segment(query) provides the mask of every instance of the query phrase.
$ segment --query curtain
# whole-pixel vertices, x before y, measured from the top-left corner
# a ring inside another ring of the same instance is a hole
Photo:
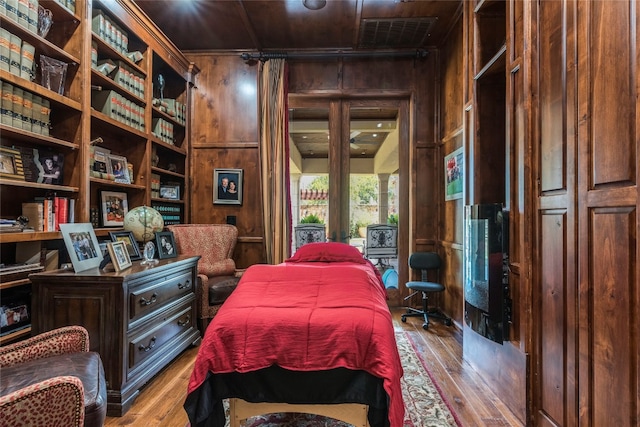
[[[271,59],[261,64],[260,87],[261,121],[260,150],[260,159],[262,190],[264,238],[266,262],[270,264],[276,264],[284,261],[290,254],[291,242],[291,209],[289,185],[289,139],[288,135],[287,78],[287,67],[285,59]]]

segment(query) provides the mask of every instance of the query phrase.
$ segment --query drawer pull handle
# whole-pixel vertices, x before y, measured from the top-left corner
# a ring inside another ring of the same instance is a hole
[[[148,306],[156,302],[157,300],[157,295],[155,292],[151,297],[150,301],[143,297],[141,297],[140,301],[140,305],[144,306]]]
[[[178,287],[180,290],[184,289],[189,288],[191,287],[190,280],[188,280],[184,283],[186,284],[178,283]]]
[[[182,327],[182,326],[186,326],[186,325],[190,324],[190,315],[187,315],[185,320],[184,321],[180,320],[178,320],[177,324]]]
[[[150,341],[149,345],[145,347],[143,344],[139,345],[139,350],[142,351],[147,352],[154,348],[156,343],[156,336],[153,336]]]

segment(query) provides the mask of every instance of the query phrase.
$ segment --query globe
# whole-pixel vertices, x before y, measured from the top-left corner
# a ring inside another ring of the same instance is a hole
[[[162,231],[164,227],[164,222],[160,213],[156,210],[150,207],[144,206],[140,206],[130,210],[125,216],[124,221],[124,229],[127,231],[131,231],[138,242],[145,242],[150,241],[155,237],[155,232]]]

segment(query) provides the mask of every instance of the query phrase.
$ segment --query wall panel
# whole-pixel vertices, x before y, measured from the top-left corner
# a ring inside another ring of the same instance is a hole
[[[634,62],[637,58],[635,39],[630,38],[632,21],[629,3],[625,1],[603,2],[591,2],[587,24],[589,29],[584,47],[588,50],[590,59],[589,66],[590,82],[591,138],[590,147],[593,153],[592,186],[597,186],[617,182],[628,184],[636,184],[637,154],[635,141],[637,122],[635,98],[636,73]]]
[[[635,231],[638,225],[637,210],[630,208],[598,208],[591,211],[590,235],[592,244],[590,270],[590,285],[592,292],[589,317],[593,327],[589,340],[589,350],[592,360],[589,399],[592,403],[592,425],[610,425],[621,426],[632,425],[638,411],[637,379],[638,345],[638,327],[639,317],[633,296],[638,292],[638,281],[633,266],[638,255],[636,251]]]

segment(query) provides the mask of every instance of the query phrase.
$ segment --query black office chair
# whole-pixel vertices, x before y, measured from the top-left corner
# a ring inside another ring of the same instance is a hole
[[[407,313],[401,316],[402,322],[406,322],[407,317],[419,316],[424,318],[423,329],[427,330],[429,325],[429,317],[437,318],[443,321],[445,325],[450,326],[452,323],[451,319],[439,310],[435,308],[428,309],[428,293],[437,292],[442,292],[445,288],[441,283],[429,281],[427,276],[430,270],[437,270],[438,272],[441,265],[441,260],[438,254],[434,252],[416,252],[410,255],[408,262],[410,269],[421,270],[421,281],[411,281],[406,283],[406,287],[415,292],[403,299],[406,301],[418,293],[422,292],[422,300],[423,306],[421,310],[410,307],[407,308]]]

